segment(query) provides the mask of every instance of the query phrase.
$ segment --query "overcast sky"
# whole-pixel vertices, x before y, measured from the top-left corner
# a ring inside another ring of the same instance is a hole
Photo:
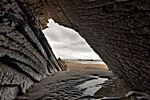
[[[86,42],[78,33],[73,30],[72,29],[61,26],[56,23],[51,19],[49,19],[48,27],[50,27],[43,30],[43,31],[49,43],[52,48],[53,51],[57,58],[59,57],[63,59],[99,59],[98,55],[94,52]]]

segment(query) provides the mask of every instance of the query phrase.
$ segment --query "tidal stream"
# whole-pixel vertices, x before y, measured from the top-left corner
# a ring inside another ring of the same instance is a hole
[[[89,77],[93,78],[94,78],[94,79],[87,81],[77,86],[81,89],[85,91],[82,92],[86,95],[90,95],[93,96],[97,90],[98,91],[102,86],[102,82],[103,83],[107,80],[109,79],[105,78],[101,78],[97,76],[92,76],[92,75]]]

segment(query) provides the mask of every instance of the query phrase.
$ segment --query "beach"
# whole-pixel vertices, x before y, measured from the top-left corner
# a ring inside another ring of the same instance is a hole
[[[65,61],[68,68],[68,70],[66,71],[62,71],[54,73],[53,75],[44,79],[40,82],[35,84],[31,87],[28,89],[27,93],[23,95],[18,97],[19,100],[25,100],[23,99],[32,100],[38,100],[36,99],[43,100],[83,100],[87,100],[94,97],[95,92],[99,90],[104,82],[113,76],[111,71],[109,71],[106,65],[102,64],[84,64],[71,62]],[[91,99],[89,100],[93,100],[95,99]]]
[[[118,84],[118,80],[113,85],[112,81],[107,80],[113,78],[113,74],[112,73],[105,64],[86,64],[74,62],[67,61],[63,61],[67,66],[68,70],[67,71],[63,71],[57,72],[48,77],[44,79],[40,82],[35,84],[28,89],[26,94],[22,95],[23,96],[18,96],[17,100],[98,100],[111,100],[109,99],[116,100],[129,100],[127,99],[119,99],[122,98],[124,96],[124,92],[127,92],[123,90],[124,88],[117,90],[118,89],[118,85],[120,86],[120,84]],[[112,87],[112,85],[116,86],[117,87]]]
[[[66,61],[66,63],[68,67],[70,70],[74,70],[87,69],[93,69],[104,70],[108,70],[108,69],[107,65],[103,63],[97,64],[86,64],[74,62],[68,61]]]

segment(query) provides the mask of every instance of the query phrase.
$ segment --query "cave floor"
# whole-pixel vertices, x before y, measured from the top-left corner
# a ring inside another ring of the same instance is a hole
[[[39,83],[35,83],[34,86],[30,87],[27,91],[27,93],[22,96],[18,97],[19,100],[93,100],[95,99],[91,99],[95,92],[101,88],[101,86],[104,82],[106,80],[111,77],[112,77],[112,72],[107,70],[89,69],[83,69],[78,70],[73,70],[58,72],[53,75],[44,79],[40,82]]]

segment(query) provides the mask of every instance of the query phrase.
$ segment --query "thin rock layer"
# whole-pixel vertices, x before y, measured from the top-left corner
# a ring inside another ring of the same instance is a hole
[[[16,96],[26,92],[27,87],[28,88],[36,82],[38,82],[42,79],[54,72],[62,70],[53,53],[50,46],[49,47],[48,43],[39,27],[34,17],[23,0],[1,0],[0,3],[0,73],[0,99],[3,100],[10,100],[15,98]]]

